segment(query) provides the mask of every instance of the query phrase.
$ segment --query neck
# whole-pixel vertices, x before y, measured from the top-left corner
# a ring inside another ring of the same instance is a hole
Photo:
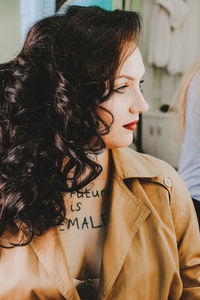
[[[97,178],[95,181],[98,180],[104,180],[106,182],[108,181],[110,169],[110,159],[109,155],[110,157],[109,149],[105,148],[103,152],[104,153],[102,153],[95,157],[95,161],[101,165],[103,169],[101,173]]]

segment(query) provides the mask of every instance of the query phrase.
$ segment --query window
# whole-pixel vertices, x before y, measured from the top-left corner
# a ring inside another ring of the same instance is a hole
[[[56,0],[28,0],[30,1],[24,0],[20,0],[20,5],[21,25],[21,43],[23,43],[27,32],[31,25],[32,26],[38,20],[51,15],[55,14],[56,10]]]
[[[112,0],[64,0],[66,1],[61,0],[57,0],[56,3],[56,11],[60,14],[65,13],[69,6],[72,5],[90,6],[99,6],[103,8],[108,10],[112,10]]]

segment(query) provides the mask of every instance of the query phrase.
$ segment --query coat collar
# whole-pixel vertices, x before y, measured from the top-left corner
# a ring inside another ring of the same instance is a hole
[[[133,178],[151,178],[159,176],[161,173],[162,165],[157,162],[161,162],[161,161],[152,157],[148,155],[139,153],[129,148],[116,148],[118,149],[113,149],[111,150],[115,168],[117,173],[122,179]]]

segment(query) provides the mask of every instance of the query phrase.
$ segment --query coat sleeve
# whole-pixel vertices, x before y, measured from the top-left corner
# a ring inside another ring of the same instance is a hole
[[[179,175],[175,173],[173,180],[174,182],[172,186],[171,199],[171,208],[177,240],[180,268],[180,272],[183,284],[183,292],[180,300],[200,300],[200,235],[198,223],[196,214],[192,200],[188,191],[185,185]]]

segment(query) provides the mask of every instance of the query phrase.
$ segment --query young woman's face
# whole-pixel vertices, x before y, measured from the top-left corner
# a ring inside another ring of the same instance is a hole
[[[113,123],[108,134],[102,137],[106,145],[106,148],[117,148],[129,146],[132,142],[134,129],[135,131],[137,127],[137,122],[139,118],[139,114],[144,112],[148,110],[148,105],[144,99],[140,89],[140,84],[145,72],[143,61],[140,52],[137,47],[132,54],[128,57],[122,65],[120,70],[118,70],[114,86],[114,92],[112,96],[106,101],[100,106],[102,106],[111,112],[114,118],[114,122]],[[110,121],[110,117],[108,113],[102,112],[100,114],[103,119],[109,123]]]

